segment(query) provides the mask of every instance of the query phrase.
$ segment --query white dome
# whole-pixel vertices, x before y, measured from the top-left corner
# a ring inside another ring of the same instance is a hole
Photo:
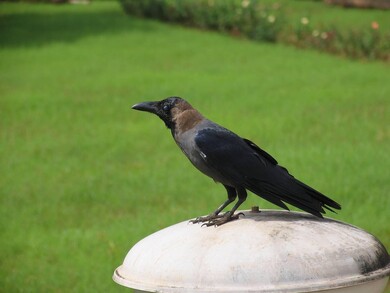
[[[390,274],[390,258],[384,246],[372,235],[351,225],[329,219],[320,219],[308,214],[295,212],[264,210],[260,212],[244,211],[240,219],[217,227],[205,227],[185,221],[159,231],[138,242],[128,253],[123,263],[115,272],[113,278],[117,283],[137,290],[153,292],[306,292],[356,286],[369,282],[377,286],[376,292],[383,290]]]

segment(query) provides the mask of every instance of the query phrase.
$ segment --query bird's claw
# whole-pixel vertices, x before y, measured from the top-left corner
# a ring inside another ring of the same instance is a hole
[[[207,216],[196,217],[198,218],[189,221],[189,222],[194,224],[197,223],[201,223],[208,222],[222,217],[225,215],[221,215],[211,214]]]
[[[240,214],[241,215],[245,216],[242,212],[232,215],[228,212],[229,213],[226,213],[222,216],[221,217],[210,220],[206,223],[204,223],[203,222],[202,227],[205,226],[209,227],[210,226],[216,226],[216,227],[224,224],[228,222],[233,221],[239,219]]]

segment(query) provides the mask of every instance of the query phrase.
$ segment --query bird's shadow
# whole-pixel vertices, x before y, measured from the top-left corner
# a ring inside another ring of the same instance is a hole
[[[249,220],[266,222],[275,221],[294,222],[299,221],[303,221],[308,222],[306,221],[317,222],[331,222],[338,221],[328,218],[320,218],[307,213],[301,212],[282,211],[278,210],[262,210],[254,212],[250,211],[239,211],[244,215],[239,217],[241,219],[245,219]]]

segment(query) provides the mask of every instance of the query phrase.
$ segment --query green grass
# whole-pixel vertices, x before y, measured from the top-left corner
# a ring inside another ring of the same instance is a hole
[[[128,249],[139,240],[152,232],[177,222],[208,213],[225,199],[225,190],[195,170],[179,151],[162,122],[150,115],[129,110],[135,102],[159,99],[172,95],[182,95],[209,118],[256,142],[273,155],[297,177],[327,194],[342,204],[343,209],[339,214],[330,216],[361,227],[375,235],[390,249],[389,145],[389,68],[386,64],[354,62],[314,52],[280,46],[254,43],[216,34],[167,25],[125,16],[116,2],[94,3],[88,6],[57,6],[1,3],[0,8],[0,243],[0,289],[5,292],[128,292],[110,279],[113,271],[122,261]],[[251,194],[243,209],[259,204],[262,209],[275,207]]]

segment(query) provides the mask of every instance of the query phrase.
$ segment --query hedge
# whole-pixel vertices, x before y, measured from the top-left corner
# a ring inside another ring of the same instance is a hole
[[[258,0],[126,0],[119,0],[126,13],[140,17],[157,19],[162,21],[176,23],[198,28],[219,31],[237,36],[241,36],[258,41],[275,42],[290,44],[303,48],[313,48],[335,54],[354,58],[390,60],[390,46],[389,35],[379,34],[379,25],[373,21],[370,27],[363,29],[355,29],[341,30],[331,24],[320,27],[312,27],[308,19],[304,18],[297,20],[294,24],[287,22],[286,13],[283,7],[277,3],[267,5]]]

